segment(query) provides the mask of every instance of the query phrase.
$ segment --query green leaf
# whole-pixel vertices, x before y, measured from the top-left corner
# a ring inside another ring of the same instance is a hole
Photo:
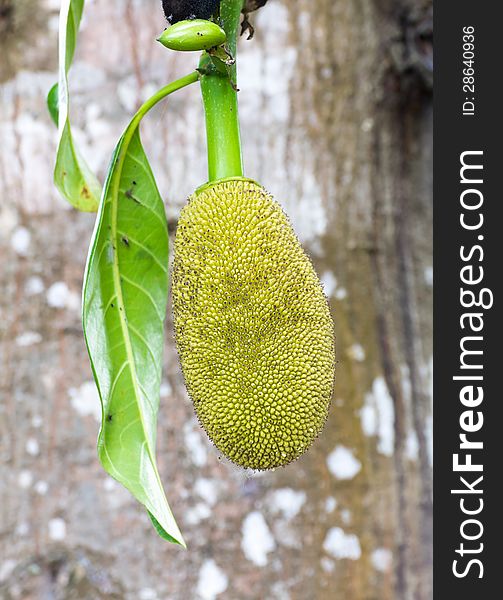
[[[97,210],[101,189],[100,184],[75,146],[70,126],[69,113],[68,73],[74,56],[78,31],[84,6],[84,0],[62,0],[60,12],[59,33],[59,83],[50,90],[47,101],[51,117],[57,121],[59,129],[59,137],[56,162],[54,173],[54,183],[62,195],[76,208],[82,211],[93,212]]]
[[[59,114],[59,87],[58,82],[52,86],[49,92],[47,98],[47,107],[51,117],[54,122],[56,126],[58,126]]]
[[[102,403],[102,424],[98,441],[98,455],[105,470],[126,487],[146,508],[159,535],[169,541],[186,546],[166,499],[155,460],[156,427],[160,392],[164,329],[168,287],[168,234],[164,206],[140,140],[139,123],[148,110],[167,95],[198,80],[199,74],[195,72],[164,87],[142,106],[125,131],[114,152],[101,201],[86,268],[83,296],[83,327],[92,368]]]
[[[158,522],[152,514],[148,511],[147,511],[149,516],[156,531],[161,538],[172,543],[176,543],[174,544],[180,543],[165,531]]]
[[[138,131],[136,127],[131,136],[124,134],[116,149],[105,188],[85,277],[83,322],[86,340],[103,407],[103,420],[98,442],[99,458],[105,470],[126,487],[149,511],[163,530],[178,543],[185,545],[166,499],[155,462],[156,427],[162,366],[164,319],[166,311],[168,286],[168,236],[164,206],[142,147]]]

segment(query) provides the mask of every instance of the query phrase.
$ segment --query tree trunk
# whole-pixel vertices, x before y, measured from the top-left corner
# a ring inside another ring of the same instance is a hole
[[[56,3],[40,1],[36,12],[22,9],[29,2],[0,0],[0,31],[24,31],[23,48],[17,35],[2,36],[0,51],[6,58],[0,70],[0,174],[3,192],[0,217],[0,323],[2,375],[0,379],[0,597],[5,598],[87,598],[166,599],[209,598],[270,599],[429,600],[432,596],[431,373],[432,331],[431,153],[432,149],[430,0],[271,0],[250,18],[256,30],[254,41],[240,43],[239,92],[246,174],[264,184],[283,205],[325,285],[336,324],[337,378],[332,410],[323,434],[308,453],[289,467],[259,475],[246,473],[221,459],[197,424],[180,375],[169,315],[158,439],[158,458],[169,501],[190,548],[185,552],[158,539],[141,507],[100,469],[95,450],[99,410],[80,325],[80,288],[94,216],[68,210],[51,185],[56,133],[46,113],[44,95],[56,78]],[[165,25],[156,0],[97,0],[88,3],[71,80],[73,121],[81,151],[103,178],[112,149],[134,108],[157,87],[195,67],[197,56],[170,53],[153,41]],[[174,96],[145,121],[141,133],[173,226],[187,195],[205,180],[205,134],[197,86]]]

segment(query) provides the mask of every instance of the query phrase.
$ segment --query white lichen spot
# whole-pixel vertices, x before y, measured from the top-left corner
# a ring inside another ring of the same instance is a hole
[[[53,541],[61,541],[65,539],[66,535],[66,524],[64,520],[60,518],[54,518],[48,521],[48,526],[49,538]]]
[[[16,337],[16,344],[20,347],[26,347],[40,343],[42,341],[42,337],[40,333],[32,331],[28,331],[23,333]]]
[[[426,418],[425,433],[427,444],[427,448],[429,463],[431,467],[433,464],[433,417],[430,415]]]
[[[228,588],[228,578],[222,569],[220,569],[213,559],[206,559],[203,563],[200,570],[197,586],[197,595],[203,600],[214,600]]]
[[[16,227],[18,223],[18,213],[13,206],[8,205],[4,202],[0,207],[0,238],[6,239],[10,236],[12,232]]]
[[[11,238],[11,246],[16,253],[20,256],[24,257],[28,255],[29,248],[31,240],[31,235],[28,229],[24,227],[17,227],[13,232]]]
[[[75,312],[79,313],[81,309],[81,294],[70,290],[67,300],[66,305],[67,309]]]
[[[353,456],[353,451],[339,444],[327,457],[327,465],[332,475],[339,479],[352,479],[361,469],[361,462]]]
[[[349,509],[345,509],[341,511],[341,519],[344,524],[347,525],[351,522],[352,517],[351,512]]]
[[[14,570],[16,565],[15,561],[11,559],[9,559],[5,561],[0,565],[0,582],[3,582],[7,580]]]
[[[136,103],[138,99],[138,91],[134,76],[129,76],[118,83],[116,90],[118,99],[120,103],[126,112],[130,113],[134,111],[136,106]]]
[[[59,31],[59,16],[57,15],[50,15],[47,20],[48,30],[55,33]]]
[[[327,557],[322,557],[321,561],[320,562],[322,568],[324,572],[328,573],[332,573],[334,570],[335,566],[335,562],[331,559]]]
[[[28,523],[25,521],[23,521],[16,527],[15,532],[17,536],[24,537],[28,535],[30,531],[30,527]]]
[[[43,423],[43,420],[41,416],[39,415],[34,415],[32,418],[31,423],[32,427],[37,428],[37,429],[41,427]]]
[[[157,592],[152,588],[142,588],[139,592],[139,600],[157,600],[158,598]]]
[[[197,480],[194,489],[195,493],[205,500],[205,502],[211,506],[215,506],[218,496],[218,485],[216,481],[209,479],[205,478],[201,478]]]
[[[79,294],[70,290],[65,282],[56,282],[49,287],[46,294],[47,302],[50,307],[60,309],[65,308],[76,311],[80,310],[81,299]]]
[[[433,285],[434,278],[433,277],[433,267],[431,266],[426,266],[424,270],[424,280],[427,286],[432,287]]]
[[[36,438],[29,438],[26,442],[25,448],[27,453],[32,456],[38,456],[40,452],[39,444]]]
[[[268,561],[267,554],[276,548],[276,544],[269,528],[262,514],[257,511],[253,511],[245,517],[242,527],[242,536],[241,547],[246,558],[258,566],[266,566]]]
[[[102,410],[98,391],[94,381],[89,381],[83,383],[79,388],[70,388],[69,391],[71,406],[82,416],[92,416],[99,422],[102,416]]]
[[[363,120],[361,124],[361,130],[366,133],[370,132],[373,128],[374,122],[372,118],[368,117]]]
[[[377,413],[376,408],[374,404],[365,404],[359,411],[362,429],[365,435],[370,437],[376,435],[377,431]]]
[[[353,534],[348,534],[344,532],[344,530],[338,527],[333,527],[328,532],[323,544],[324,550],[336,559],[343,559],[358,560],[361,556],[361,549],[358,537]]]
[[[276,600],[292,600],[292,597],[289,588],[297,582],[299,578],[291,578],[284,581],[280,580],[273,583],[270,588],[270,598]],[[278,560],[275,565],[275,572],[281,571],[281,564]]]
[[[282,518],[275,518],[272,523],[272,527],[274,539],[283,546],[290,548],[302,549],[303,545],[302,537],[299,534],[299,530],[294,526],[292,526],[289,520]]]
[[[34,489],[36,493],[42,496],[46,494],[49,488],[48,484],[46,481],[40,480],[34,485]]]
[[[48,392],[53,393],[55,389],[56,384],[56,380],[55,376],[54,371],[49,371],[41,374],[40,379],[43,385],[46,389]]]
[[[118,482],[117,482],[113,479],[111,477],[107,477],[103,482],[103,488],[108,492],[114,491],[118,486]]]
[[[18,486],[24,489],[28,489],[32,484],[33,480],[33,476],[31,472],[27,470],[21,470],[18,475]]]
[[[86,105],[85,110],[85,117],[88,128],[90,123],[90,122],[94,121],[100,118],[102,114],[102,108],[97,102],[91,102]]]
[[[319,183],[313,173],[307,172],[303,175],[302,187],[303,187],[301,195],[293,202],[285,203],[285,208],[291,219],[292,223],[301,243],[312,246],[325,234],[328,223],[326,208],[323,202],[323,195],[320,190]]]
[[[199,431],[194,430],[194,426],[193,421],[191,421],[184,424],[184,436],[185,444],[188,450],[191,459],[194,465],[201,467],[205,465],[207,461],[207,449],[204,443],[202,436]]]
[[[26,296],[31,296],[39,294],[44,291],[44,284],[42,278],[38,276],[33,276],[28,278],[25,284],[25,288],[24,288]]]
[[[160,390],[160,397],[164,398],[172,395],[172,388],[170,384],[167,380],[165,380],[161,383]]]
[[[365,402],[360,414],[362,429],[367,436],[378,435],[378,451],[387,456],[392,456],[394,449],[394,410],[393,401],[389,392],[384,378],[381,376],[374,380],[372,390],[365,397]]]
[[[285,519],[290,520],[294,518],[300,511],[306,500],[306,494],[302,491],[297,491],[290,488],[282,488],[274,491],[271,495],[270,506],[273,513],[281,513]]]
[[[340,301],[344,300],[347,296],[347,292],[346,288],[342,287],[339,287],[335,292],[335,298]]]
[[[419,446],[417,436],[414,431],[410,430],[406,438],[405,443],[405,453],[407,457],[411,460],[417,460],[418,456]]]
[[[337,506],[337,502],[335,498],[331,496],[325,500],[325,512],[326,512],[330,514],[331,513],[335,510]]]
[[[69,291],[68,286],[63,282],[56,282],[50,286],[48,290],[46,295],[49,306],[55,308],[65,308]]]
[[[371,561],[373,566],[377,571],[384,572],[388,571],[390,569],[392,562],[392,554],[390,550],[385,548],[377,548],[372,552],[371,557]]]
[[[196,525],[203,521],[211,516],[211,511],[208,505],[202,502],[199,502],[193,507],[186,510],[185,515],[185,522],[189,525]]]
[[[337,280],[331,271],[325,271],[321,277],[321,282],[322,282],[325,294],[328,298],[332,296],[336,290],[337,286]]]
[[[352,344],[354,345],[350,346],[347,352],[349,357],[354,360],[358,362],[363,362],[365,359],[366,355],[363,347],[359,344]]]

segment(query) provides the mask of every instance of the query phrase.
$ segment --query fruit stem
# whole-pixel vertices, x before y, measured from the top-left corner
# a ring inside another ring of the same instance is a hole
[[[243,171],[236,83],[236,64],[227,67],[223,61],[205,52],[202,57],[198,69],[201,74],[201,87],[206,124],[208,163],[208,174],[209,182],[229,177],[242,177]],[[227,48],[232,57],[236,59],[237,41],[237,36],[243,0],[222,0],[220,10],[221,24],[227,35]]]

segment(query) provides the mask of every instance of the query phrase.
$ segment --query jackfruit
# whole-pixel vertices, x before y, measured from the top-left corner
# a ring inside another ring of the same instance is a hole
[[[333,388],[335,364],[333,324],[324,293],[310,260],[304,252],[284,212],[263,187],[249,180],[235,178],[209,184],[195,193],[181,212],[176,234],[173,270],[173,306],[176,343],[188,392],[193,402],[198,419],[219,451],[240,466],[260,470],[286,465],[300,456],[319,434],[326,420]]]

